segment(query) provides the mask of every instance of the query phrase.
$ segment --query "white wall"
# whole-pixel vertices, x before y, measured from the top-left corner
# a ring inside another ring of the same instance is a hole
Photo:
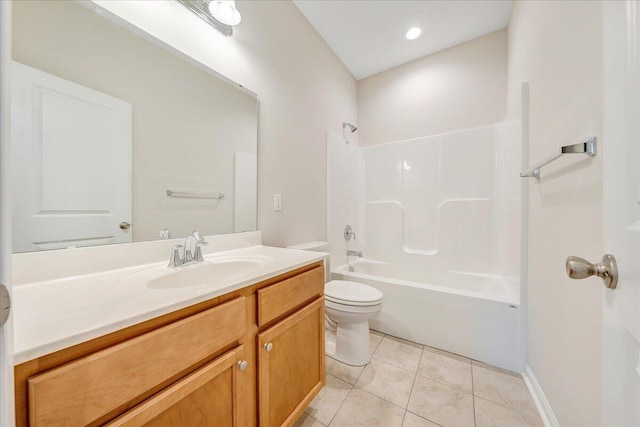
[[[358,81],[358,107],[361,145],[370,145],[456,131],[500,122],[505,115],[507,78],[507,30],[500,30],[495,32]]]
[[[601,259],[603,247],[602,176],[602,155],[606,155],[606,145],[599,139],[598,156],[592,159],[568,156],[542,169],[542,179],[538,182],[530,178],[529,182],[528,351],[529,364],[562,426],[600,426],[601,400],[601,284],[595,281],[573,281],[566,276],[564,262],[567,256],[576,255],[595,261]],[[602,38],[602,3],[598,1],[521,1],[515,3],[509,28],[509,117],[518,117],[521,81],[529,81],[530,99],[529,157],[533,162],[557,152],[559,146],[579,141],[583,138],[602,134],[603,71]]]
[[[305,241],[326,239],[326,159],[325,138],[327,127],[341,134],[342,121],[357,123],[356,81],[291,1],[238,1],[237,6],[242,14],[242,23],[236,28],[233,36],[228,39],[175,1],[122,1],[94,0],[101,6],[257,93],[260,104],[258,146],[259,181],[258,226],[262,233],[264,243],[270,245],[287,245]],[[281,193],[283,197],[283,211],[273,212],[273,193]]]

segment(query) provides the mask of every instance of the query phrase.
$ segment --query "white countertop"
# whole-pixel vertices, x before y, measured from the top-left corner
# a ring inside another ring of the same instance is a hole
[[[224,281],[214,281],[210,284],[182,288],[156,289],[148,287],[143,281],[127,280],[132,274],[151,269],[166,268],[166,262],[141,265],[101,272],[27,284],[15,287],[13,291],[14,341],[14,364],[18,364],[92,339],[239,289],[279,275],[289,271],[324,259],[329,254],[262,246],[255,246],[245,248],[207,254],[204,260],[213,260],[217,257],[230,256],[257,256],[269,260],[256,270]]]

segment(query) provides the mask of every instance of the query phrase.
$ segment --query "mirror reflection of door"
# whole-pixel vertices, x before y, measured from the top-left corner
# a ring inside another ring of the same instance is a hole
[[[132,118],[132,105],[124,101],[13,61],[12,78],[12,111],[11,138],[12,142],[13,246],[15,252],[128,242],[132,241],[131,229],[119,224],[131,222]]]

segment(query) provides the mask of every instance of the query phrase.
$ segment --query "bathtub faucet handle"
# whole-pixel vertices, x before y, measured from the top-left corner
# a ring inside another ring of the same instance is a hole
[[[344,231],[344,237],[346,241],[349,241],[352,236],[355,241],[356,237],[356,234],[352,229],[350,225],[346,225]]]

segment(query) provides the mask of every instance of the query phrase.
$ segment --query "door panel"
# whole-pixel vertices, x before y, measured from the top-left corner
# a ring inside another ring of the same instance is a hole
[[[14,251],[19,252],[42,249],[54,249],[77,245],[92,245],[131,241],[131,230],[119,229],[120,222],[131,222],[132,107],[129,103],[13,61],[12,66],[12,104],[13,236]]]
[[[640,426],[640,166],[640,9],[635,1],[604,2],[603,11],[604,21],[604,131],[603,150],[604,172],[604,252],[616,256],[619,272],[618,286],[615,290],[603,289],[603,412],[602,426]]]
[[[170,426],[209,427],[233,427],[238,426],[238,413],[244,411],[244,404],[252,397],[238,395],[240,376],[247,374],[239,369],[238,363],[243,361],[245,354],[244,346],[241,345],[217,358],[198,370],[179,381],[115,420],[107,424],[108,427],[127,426],[164,427]]]
[[[11,234],[10,223],[11,207],[7,190],[10,182],[10,99],[11,29],[12,2],[6,1],[0,1],[0,71],[0,124],[0,283],[4,283],[11,294],[11,276],[10,263],[12,250],[11,245]],[[12,316],[10,315],[7,323],[0,325],[0,426],[10,426],[14,424],[15,415],[14,408],[13,369],[13,335]],[[3,300],[0,304],[5,304]]]
[[[324,298],[319,299],[258,335],[259,404],[260,418],[260,427],[288,426],[292,425],[323,386],[325,381],[324,356]]]

